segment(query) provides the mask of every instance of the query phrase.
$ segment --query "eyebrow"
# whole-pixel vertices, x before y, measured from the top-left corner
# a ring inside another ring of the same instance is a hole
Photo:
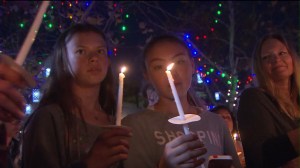
[[[105,45],[101,45],[103,46],[97,46],[94,48],[106,48],[108,46]],[[86,48],[84,47],[88,47],[90,46],[79,45],[77,47],[76,45],[76,49],[78,47]]]
[[[186,54],[182,52],[181,52],[179,53],[178,53],[173,56],[172,57],[171,59],[173,60],[174,59],[181,56],[185,56]],[[150,60],[149,64],[150,64],[156,61],[165,61],[163,59],[159,58],[155,58],[151,60]]]

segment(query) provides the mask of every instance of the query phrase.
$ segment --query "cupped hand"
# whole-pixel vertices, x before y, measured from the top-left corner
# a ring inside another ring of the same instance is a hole
[[[87,157],[85,160],[86,164],[88,168],[107,168],[119,162],[128,158],[129,144],[129,140],[131,136],[131,130],[127,127],[116,127],[108,129],[107,129],[100,134],[97,139]]]
[[[205,149],[204,145],[198,138],[195,134],[190,134],[188,135],[183,135],[178,137],[166,144],[164,151],[164,153],[161,159],[159,164],[159,168],[193,168],[199,166],[204,163],[205,159],[200,157],[207,152],[206,147]]]

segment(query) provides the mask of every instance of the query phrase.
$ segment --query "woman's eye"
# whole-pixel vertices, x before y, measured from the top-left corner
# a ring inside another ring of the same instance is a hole
[[[283,56],[287,55],[287,52],[286,51],[282,51],[279,53],[282,57]]]
[[[185,63],[185,60],[183,59],[180,60],[179,61],[178,59],[177,64],[181,64]]]
[[[103,49],[99,49],[98,52],[98,54],[105,54],[106,51]]]
[[[84,50],[82,49],[78,49],[78,51],[77,49],[75,53],[80,55],[84,54]]]
[[[164,67],[161,65],[156,65],[152,67],[154,68],[152,69],[156,70],[160,70]]]
[[[268,56],[263,56],[262,59],[264,61],[269,61],[270,60],[272,56],[270,55],[266,55]]]

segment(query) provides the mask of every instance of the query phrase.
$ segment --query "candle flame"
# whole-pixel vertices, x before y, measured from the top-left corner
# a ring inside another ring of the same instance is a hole
[[[124,65],[121,69],[121,73],[124,73],[126,71],[126,67]]]
[[[170,71],[174,65],[174,63],[172,63],[167,66],[167,71]]]
[[[234,133],[233,135],[235,141],[236,140],[238,135],[236,134],[238,133]]]

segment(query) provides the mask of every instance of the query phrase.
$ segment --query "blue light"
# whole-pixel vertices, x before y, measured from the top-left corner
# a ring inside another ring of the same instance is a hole
[[[207,105],[207,110],[209,110],[209,111],[213,109],[215,106],[213,105],[209,105],[208,107]]]
[[[192,47],[192,44],[190,43],[188,43],[188,47]]]
[[[220,92],[215,92],[215,98],[218,102],[220,99]]]
[[[113,55],[113,51],[112,50],[108,50],[108,55],[111,56]]]
[[[84,4],[88,7],[89,6],[89,2],[87,2]]]
[[[185,37],[187,39],[191,36],[188,34],[186,34]]]
[[[50,68],[46,68],[45,73],[45,77],[49,77],[51,70]]]
[[[34,102],[35,103],[40,101],[40,96],[41,98],[40,91],[39,89],[32,89],[32,102]]]
[[[28,115],[32,113],[32,108],[30,104],[26,104],[25,114]]]
[[[208,84],[212,81],[210,79],[206,79],[206,83]]]
[[[197,51],[194,51],[193,54],[196,55],[197,55]]]
[[[199,84],[203,83],[203,79],[202,81],[201,77],[199,73],[197,73],[197,83]]]

